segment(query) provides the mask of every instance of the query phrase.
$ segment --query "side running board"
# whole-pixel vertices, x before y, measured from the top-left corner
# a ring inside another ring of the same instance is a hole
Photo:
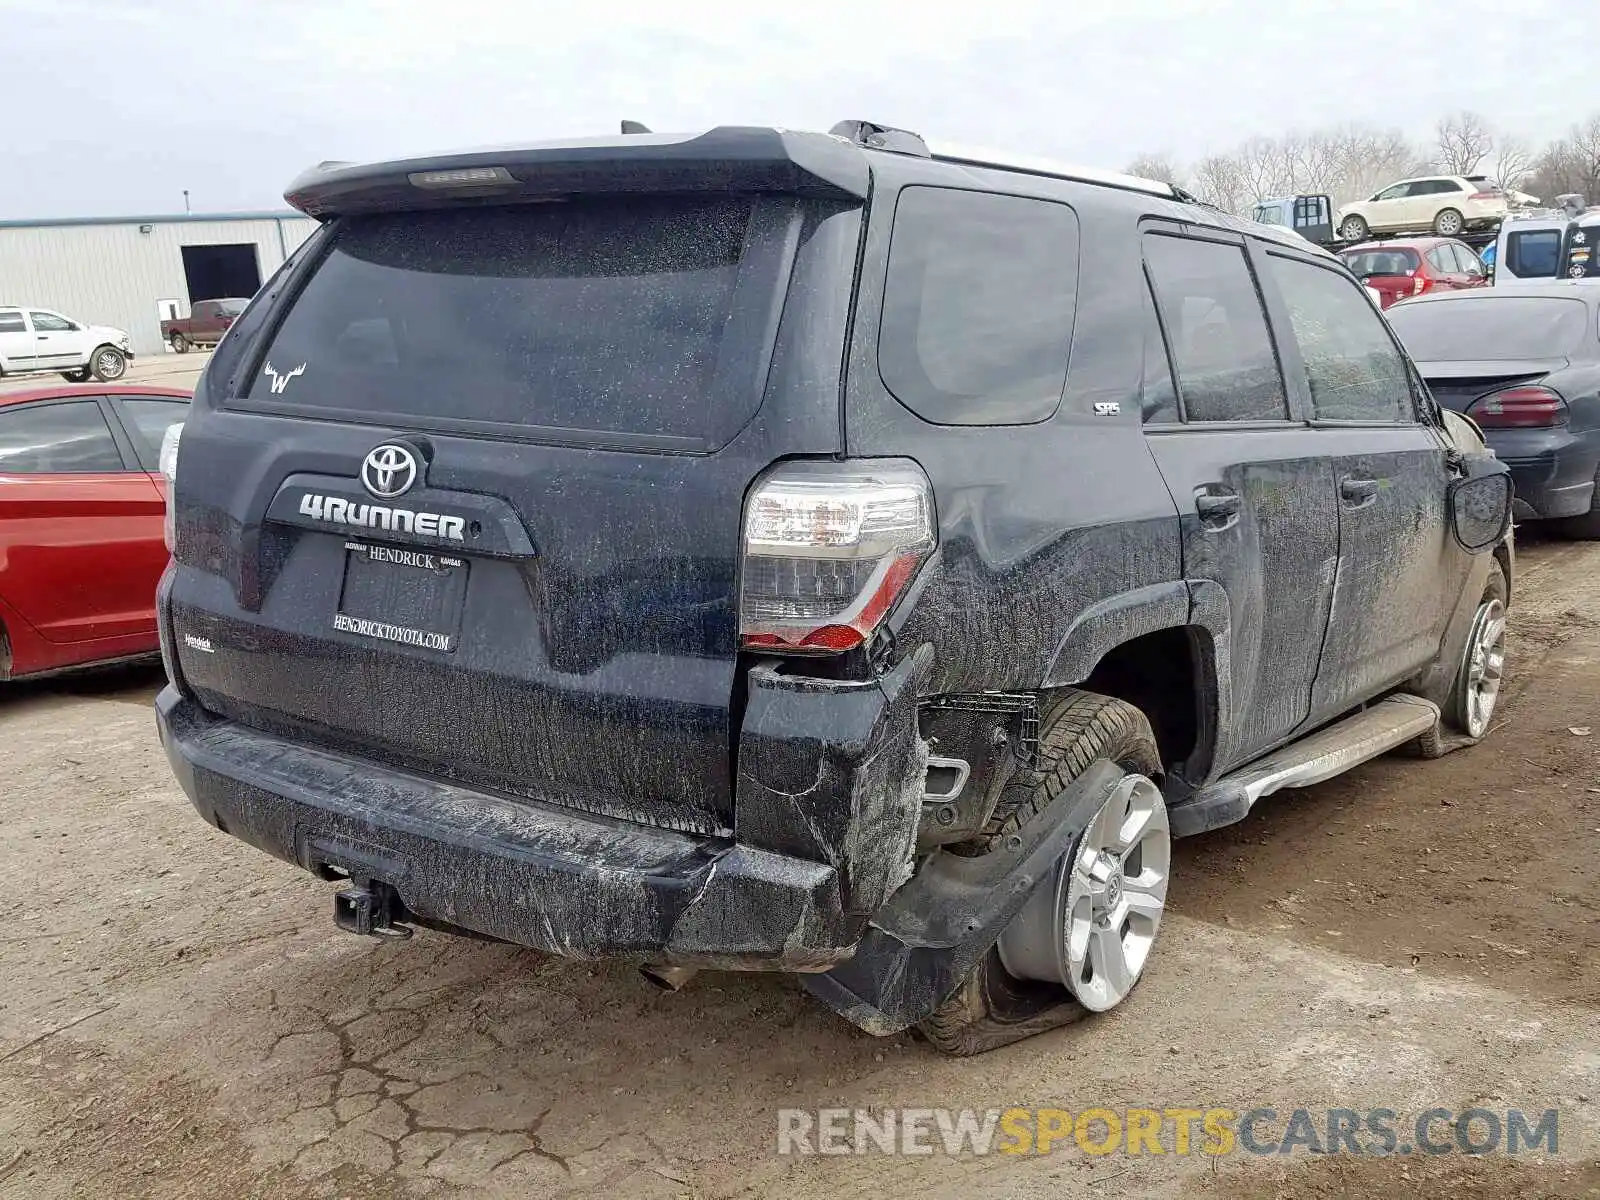
[[[1302,787],[1317,784],[1428,732],[1440,719],[1440,709],[1431,701],[1408,694],[1395,694],[1349,717],[1309,735],[1201,789],[1187,801],[1169,810],[1173,836],[1190,836],[1242,820],[1259,798],[1284,788]]]

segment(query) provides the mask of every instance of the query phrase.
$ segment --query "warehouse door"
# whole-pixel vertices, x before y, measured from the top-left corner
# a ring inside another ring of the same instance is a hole
[[[256,245],[252,243],[239,244],[185,245],[181,250],[190,304],[203,300],[252,297],[261,284]]]

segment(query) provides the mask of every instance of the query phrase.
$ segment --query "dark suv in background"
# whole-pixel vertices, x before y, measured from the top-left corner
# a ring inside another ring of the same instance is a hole
[[[579,958],[632,957],[671,987],[700,967],[802,972],[812,992],[863,1028],[882,1034],[917,1024],[946,1051],[978,1051],[1119,1003],[1140,977],[1164,910],[1172,838],[1240,820],[1264,793],[1314,782],[1403,743],[1432,756],[1484,734],[1500,683],[1511,566],[1508,477],[1465,420],[1440,413],[1354,277],[1296,235],[1219,215],[1162,183],[937,147],[906,131],[848,121],[828,135],[735,127],[684,137],[649,134],[308,172],[287,199],[324,223],[236,322],[202,377],[189,423],[163,456],[174,479],[174,560],[159,594],[169,684],[157,701],[164,746],[186,792],[215,827],[332,881],[340,926],[398,936],[416,924],[483,935]]]

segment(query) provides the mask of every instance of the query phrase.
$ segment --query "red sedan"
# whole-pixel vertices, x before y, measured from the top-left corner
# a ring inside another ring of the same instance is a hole
[[[148,655],[159,649],[153,598],[168,556],[163,537],[165,486],[158,470],[158,455],[165,428],[184,419],[191,393],[176,389],[106,385],[40,387],[0,396],[0,680],[50,673],[74,667]]]
[[[1365,243],[1339,253],[1345,264],[1364,284],[1379,292],[1382,308],[1386,309],[1396,302],[1437,289],[1455,289],[1485,286],[1490,280],[1479,256],[1466,244],[1450,238],[1418,237]]]

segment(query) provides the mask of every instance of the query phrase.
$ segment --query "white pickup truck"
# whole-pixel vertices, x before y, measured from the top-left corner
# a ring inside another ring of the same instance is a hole
[[[86,382],[92,377],[106,383],[123,377],[133,356],[127,332],[109,327],[88,325],[47,309],[0,305],[0,376],[50,372],[59,373],[72,382]]]

